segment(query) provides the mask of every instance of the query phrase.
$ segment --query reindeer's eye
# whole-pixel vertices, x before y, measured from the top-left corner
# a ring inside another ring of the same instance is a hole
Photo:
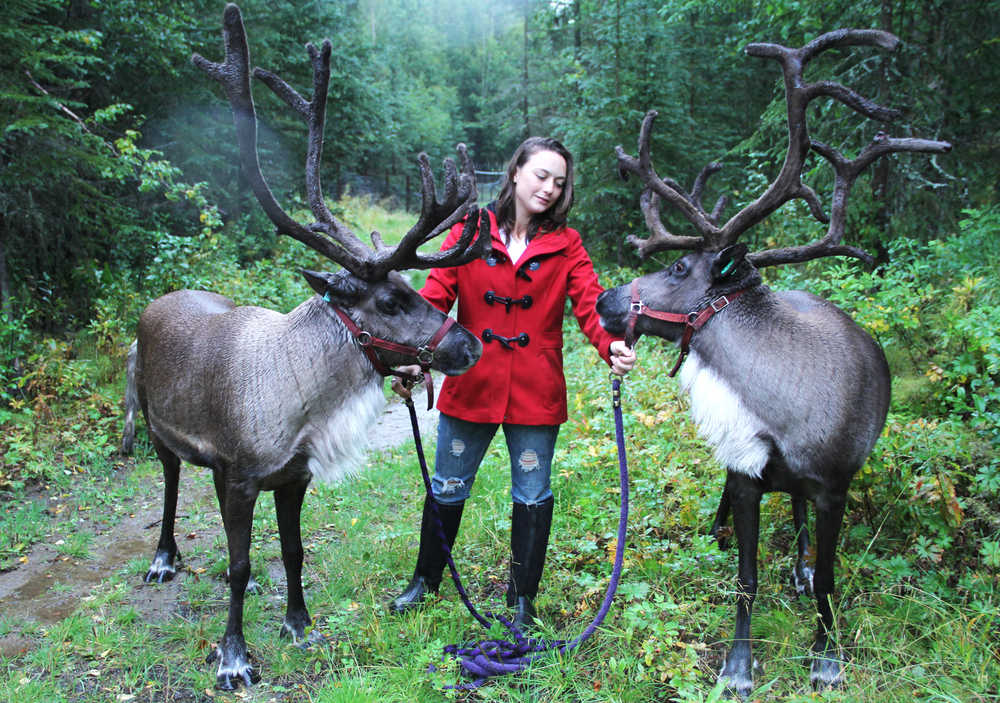
[[[670,270],[672,275],[677,276],[682,276],[686,275],[688,271],[688,267],[686,262],[682,259],[677,261],[672,265]]]
[[[376,307],[379,312],[386,315],[394,315],[398,313],[401,306],[395,296],[390,295],[379,297],[376,301]]]

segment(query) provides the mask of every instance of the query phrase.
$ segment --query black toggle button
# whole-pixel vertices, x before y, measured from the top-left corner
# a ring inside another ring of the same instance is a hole
[[[515,343],[522,347],[526,347],[530,340],[529,335],[523,332],[513,337],[507,337],[493,333],[491,327],[483,330],[482,336],[483,342],[498,341],[507,349],[513,349],[513,344]]]
[[[484,299],[487,304],[491,305],[495,302],[505,305],[506,312],[509,312],[512,305],[521,305],[525,310],[531,307],[533,300],[530,295],[526,295],[519,299],[515,299],[508,297],[496,295],[494,291],[490,290],[484,294]]]

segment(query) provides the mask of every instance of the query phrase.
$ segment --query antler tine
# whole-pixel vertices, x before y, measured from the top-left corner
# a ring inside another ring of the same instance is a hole
[[[705,185],[709,177],[713,175],[722,169],[722,164],[719,162],[711,162],[702,168],[695,180],[692,186],[690,196],[693,203],[700,209],[704,211],[701,200]]]
[[[470,214],[465,223],[462,234],[454,246],[446,250],[420,256],[419,265],[412,268],[427,268],[460,265],[477,258],[485,257],[491,249],[490,230],[490,222],[488,213],[484,208]]]
[[[776,59],[783,70],[788,118],[788,148],[782,169],[763,194],[738,212],[722,226],[719,241],[719,247],[731,244],[744,232],[760,222],[789,200],[800,198],[806,201],[814,217],[824,223],[828,221],[816,193],[801,181],[801,173],[810,147],[805,111],[810,100],[822,93],[817,86],[803,85],[803,72],[805,64],[816,55],[827,48],[853,43],[850,30],[840,30],[819,37],[802,49],[790,49],[781,45],[766,43],[751,43],[744,49],[748,55]],[[872,43],[882,37],[866,34],[859,39],[865,43]],[[823,84],[827,90],[833,84]]]
[[[704,213],[704,209],[701,200],[704,187],[709,177],[713,175],[722,169],[722,164],[719,162],[712,162],[707,165],[701,170],[696,178],[691,191],[691,199]],[[722,212],[728,204],[729,200],[728,196],[724,195],[720,195],[717,200],[712,212],[707,214],[707,218],[712,224],[717,226]]]
[[[371,255],[369,248],[347,227],[334,217],[326,205],[321,182],[321,165],[324,142],[326,104],[329,90],[331,43],[325,39],[320,49],[308,42],[306,48],[313,70],[313,98],[308,102],[276,74],[261,68],[255,68],[253,75],[265,84],[306,122],[308,129],[308,144],[305,171],[306,190],[310,208],[317,221],[309,228],[314,232],[323,233],[352,256],[351,266],[344,266],[359,276],[365,271],[366,261]]]
[[[430,221],[440,220],[447,213],[452,211],[462,203],[469,201],[475,201],[477,197],[474,169],[471,161],[468,156],[466,144],[460,143],[455,147],[462,168],[456,167],[455,160],[448,158],[444,160],[445,182],[443,200],[438,202],[435,193],[433,178],[426,180],[428,197],[433,206]],[[435,228],[430,234],[424,237],[424,242],[436,236],[439,229]],[[427,175],[432,176],[428,164]]]
[[[713,244],[719,234],[719,229],[704,211],[700,203],[701,191],[708,176],[714,172],[710,163],[695,182],[695,196],[690,195],[674,180],[660,177],[652,166],[651,151],[651,136],[653,123],[658,113],[651,109],[643,119],[638,142],[638,158],[628,155],[620,145],[615,147],[620,175],[626,180],[630,172],[637,175],[645,187],[640,202],[651,236],[646,240],[633,235],[627,238],[636,247],[642,257],[667,249],[700,249]],[[700,236],[680,236],[670,233],[662,222],[659,213],[659,201],[660,197],[676,208],[695,226]]]
[[[722,213],[729,203],[729,197],[726,195],[720,195],[711,213],[709,213],[709,218],[712,223],[717,224]]]
[[[846,224],[846,207],[850,192],[858,176],[874,161],[891,153],[913,152],[924,153],[947,153],[952,146],[947,142],[910,138],[891,138],[880,131],[854,160],[847,160],[840,152],[817,140],[811,142],[812,149],[828,160],[836,173],[829,226],[825,236],[808,245],[771,250],[751,254],[750,258],[757,267],[787,263],[796,263],[830,255],[846,255],[860,259],[869,265],[874,264],[874,258],[867,252],[859,248],[841,244]]]
[[[895,120],[901,112],[878,104],[839,83],[828,81],[806,84],[802,77],[807,63],[827,49],[849,46],[872,46],[893,51],[899,43],[899,38],[885,31],[844,29],[824,34],[800,48],[794,49],[771,43],[751,43],[744,48],[747,55],[776,59],[782,67],[787,109],[788,148],[781,171],[760,196],[738,212],[720,227],[716,226],[726,201],[721,197],[710,215],[705,214],[700,201],[705,180],[717,170],[717,164],[709,164],[696,179],[689,196],[675,182],[661,180],[652,169],[649,144],[654,111],[647,113],[640,130],[638,158],[627,156],[620,146],[616,148],[620,173],[625,178],[629,172],[636,173],[646,186],[639,203],[652,236],[645,240],[632,236],[627,239],[637,247],[641,257],[662,249],[691,248],[690,241],[701,242],[696,248],[716,250],[733,243],[747,230],[760,222],[789,200],[804,199],[814,219],[829,226],[824,236],[809,244],[751,254],[750,258],[758,266],[805,261],[829,255],[851,256],[871,263],[874,259],[861,248],[842,244],[846,220],[846,207],[850,191],[858,175],[874,161],[887,154],[902,152],[945,153],[952,147],[947,142],[918,139],[893,139],[881,133],[853,160],[849,160],[833,148],[809,137],[806,116],[807,105],[817,97],[825,96],[840,102],[866,117],[885,122]],[[836,175],[829,217],[824,211],[817,194],[800,179],[809,150],[814,150],[830,163]],[[659,217],[659,201],[656,195],[677,207],[696,228],[702,237],[682,238],[667,232]]]
[[[650,236],[644,239],[634,235],[627,235],[627,241],[635,247],[640,257],[644,259],[652,254],[660,251],[682,249],[690,250],[703,248],[704,238],[695,236],[682,236],[673,234],[667,230],[660,216],[660,199],[656,192],[649,188],[645,188],[640,196],[640,208],[644,216],[646,225],[650,232]]]
[[[439,232],[427,227],[427,223],[434,221],[439,221],[435,185],[428,157],[424,151],[417,155],[417,160],[420,171],[422,200],[421,205],[421,213],[416,224],[409,230],[395,250],[386,246],[377,230],[371,233],[373,244],[386,261],[401,249],[415,249],[430,239],[429,230],[435,237]],[[451,159],[444,159],[446,192],[449,188],[448,182],[454,180],[454,166]],[[457,192],[457,187],[451,185],[451,192]]]
[[[874,261],[873,257],[862,249],[842,244],[846,221],[846,208],[850,191],[858,175],[878,158],[895,152],[945,153],[952,147],[946,142],[918,139],[893,139],[881,132],[854,160],[848,160],[837,150],[821,142],[807,138],[805,111],[810,101],[821,96],[833,98],[869,118],[885,122],[898,118],[901,113],[897,110],[879,105],[841,84],[827,81],[810,84],[803,84],[802,73],[807,62],[828,48],[866,44],[893,51],[900,41],[892,34],[878,30],[839,30],[824,34],[801,48],[794,50],[772,44],[749,44],[745,51],[750,55],[778,59],[784,71],[789,118],[789,153],[779,179],[795,164],[794,177],[799,189],[808,188],[798,181],[806,154],[810,148],[825,158],[834,170],[835,180],[829,218],[825,215],[814,193],[810,189],[805,198],[816,220],[829,224],[826,235],[806,245],[753,253],[749,258],[758,266],[802,262],[828,255],[843,255],[858,258],[871,265]],[[771,188],[745,211],[765,201],[758,212],[751,214],[757,218],[746,223],[729,221],[724,230],[733,224],[733,241],[743,231],[768,215],[791,197],[767,199],[774,187],[773,183]]]
[[[224,62],[220,64],[212,62],[197,54],[192,55],[192,62],[221,84],[230,104],[235,123],[242,166],[257,199],[280,233],[292,237],[353,272],[363,269],[360,258],[341,244],[324,237],[293,219],[280,207],[262,174],[257,149],[257,119],[250,86],[249,52],[245,29],[239,8],[231,3],[226,5],[223,16]],[[290,88],[293,108],[299,110],[304,102]]]
[[[381,248],[372,269],[382,273],[406,268],[419,269],[459,265],[483,255],[489,246],[489,218],[469,217],[462,235],[452,248],[426,255],[418,253],[418,247],[452,227],[475,208],[478,196],[471,164],[464,143],[456,147],[462,166],[462,173],[457,170],[453,159],[444,159],[445,178],[444,199],[438,200],[433,176],[427,155],[422,152],[418,157],[422,186],[422,205],[420,218],[394,249]],[[481,229],[486,236],[474,237]]]

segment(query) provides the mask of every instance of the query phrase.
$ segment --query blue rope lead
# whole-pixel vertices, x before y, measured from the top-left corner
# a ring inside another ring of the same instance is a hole
[[[514,640],[484,640],[468,646],[449,645],[444,648],[444,652],[459,658],[461,667],[466,674],[476,677],[474,681],[448,688],[468,690],[480,687],[491,677],[523,671],[531,662],[552,651],[568,652],[589,638],[601,624],[609,611],[621,576],[628,515],[628,475],[621,408],[620,377],[612,374],[612,395],[620,477],[621,506],[613,571],[600,609],[588,627],[575,639],[547,641],[526,637],[506,617],[488,612],[484,615],[480,614],[472,604],[463,586],[446,540],[431,489],[431,483],[419,431],[419,425],[412,399],[407,398],[416,449],[426,490],[452,577],[460,597],[471,614],[488,630],[491,625],[490,618],[501,623]]]

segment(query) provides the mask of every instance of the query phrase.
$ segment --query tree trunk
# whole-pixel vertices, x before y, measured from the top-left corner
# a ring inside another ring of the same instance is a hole
[[[11,305],[9,279],[5,253],[7,237],[7,219],[2,215],[0,215],[0,312],[6,315],[10,319],[12,314]]]

